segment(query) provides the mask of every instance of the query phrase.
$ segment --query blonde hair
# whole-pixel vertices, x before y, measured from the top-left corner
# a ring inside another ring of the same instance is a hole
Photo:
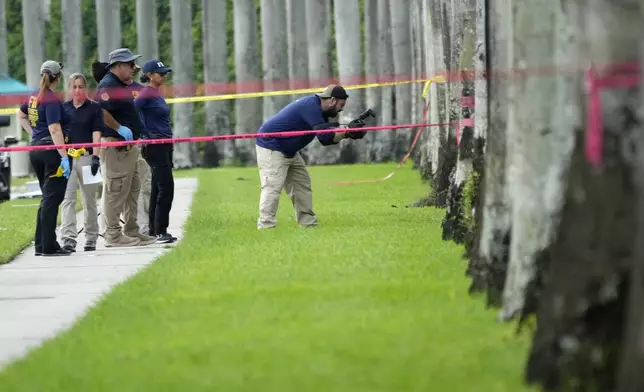
[[[72,90],[73,85],[76,80],[82,80],[85,88],[87,87],[87,80],[85,76],[81,73],[76,73],[70,74],[69,78],[67,92],[67,99],[71,99],[72,95],[70,90]]]
[[[47,72],[43,72],[41,75],[39,92],[37,97],[37,101],[40,102],[44,96],[47,90],[51,89],[52,84],[57,81],[60,77],[60,73],[56,75],[52,75],[51,73]]]

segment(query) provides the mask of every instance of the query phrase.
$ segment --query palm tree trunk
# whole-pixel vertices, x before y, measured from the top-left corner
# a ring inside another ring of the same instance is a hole
[[[264,90],[268,91],[283,90],[288,88],[288,57],[284,55],[288,52],[286,32],[286,12],[284,0],[261,0],[261,10],[262,52],[264,75]],[[264,98],[264,121],[271,117],[284,107],[289,103],[289,96],[284,95],[280,96],[269,96]]]
[[[511,171],[512,225],[509,266],[503,296],[503,318],[507,320],[523,311],[529,288],[537,276],[537,260],[551,242],[563,201],[561,196],[565,190],[564,179],[574,141],[570,123],[564,113],[557,113],[553,98],[557,96],[557,87],[566,86],[564,82],[552,77],[545,78],[537,73],[529,73],[516,79],[511,88],[510,107],[515,111],[508,124],[508,147]],[[556,25],[556,8],[550,6],[548,0],[536,0],[515,5],[512,69],[526,68],[539,69],[554,63],[556,53],[552,44],[558,37],[557,31],[551,27]],[[567,100],[563,100],[560,105],[568,105]]]
[[[342,85],[360,84],[363,79],[363,66],[361,54],[360,13],[359,0],[343,0],[342,7],[334,7],[334,13],[336,32],[337,61],[340,81]],[[340,122],[347,125],[351,120],[356,119],[365,108],[364,90],[359,89],[348,92],[350,96],[340,116]],[[364,162],[364,141],[349,141],[340,142],[340,159],[335,163],[345,163]]]
[[[311,88],[318,88],[322,90],[329,84],[332,74],[332,48],[334,44],[331,27],[331,22],[330,1],[326,0],[305,0],[306,22],[307,30],[309,78],[309,84]],[[337,162],[339,158],[340,149],[336,147],[324,147],[316,140],[304,149],[301,152],[308,164],[328,164]]]
[[[395,0],[377,0],[378,34],[379,77],[378,82],[392,82],[395,72],[393,59],[392,33],[390,11],[390,2]],[[381,131],[374,132],[371,138],[372,144],[372,161],[379,162],[386,162],[395,158],[395,131]],[[394,88],[390,86],[384,86],[380,88],[381,94],[381,100],[379,118],[379,125],[392,125],[394,120]]]
[[[482,219],[480,224],[479,255],[480,259],[472,265],[469,272],[473,280],[471,290],[475,292],[486,292],[489,305],[500,306],[502,293],[505,282],[509,252],[511,225],[511,201],[509,191],[507,140],[508,96],[508,79],[500,72],[508,67],[508,53],[505,43],[508,39],[511,27],[507,21],[509,9],[507,2],[500,0],[488,0],[488,61],[491,72],[488,76],[489,84],[489,95],[488,134],[486,138],[484,177],[481,184],[481,191],[484,198],[481,211]],[[482,110],[477,100],[477,121]]]
[[[412,68],[412,52],[410,32],[410,16],[411,0],[390,0],[391,34],[394,71],[395,75],[394,81],[405,81],[410,79]],[[396,85],[394,89],[395,93],[395,110],[394,123],[398,125],[407,124],[411,123],[411,85],[408,83]],[[400,160],[406,153],[411,143],[411,129],[406,128],[393,131],[395,139],[395,153],[396,160]]]
[[[543,121],[534,123],[531,133],[548,137],[556,154],[562,150],[557,143],[566,145],[565,140],[575,137],[570,163],[564,168],[566,185],[562,190],[555,182],[561,160],[555,158],[542,181],[543,192],[530,197],[546,201],[542,214],[553,218],[553,240],[538,256],[533,279],[522,278],[529,283],[526,299],[522,311],[524,317],[536,308],[537,324],[527,369],[527,379],[550,389],[563,389],[565,385],[577,384],[576,390],[629,391],[615,388],[619,359],[623,351],[629,285],[632,281],[631,268],[638,255],[633,245],[641,241],[637,224],[639,211],[638,204],[642,198],[637,185],[641,180],[628,142],[643,132],[641,118],[637,114],[641,107],[641,89],[639,85],[603,89],[601,93],[601,105],[596,112],[593,104],[587,105],[588,97],[595,95],[592,88],[587,95],[586,86],[593,86],[581,68],[576,68],[574,73],[561,72],[541,89],[544,77],[525,78],[531,92],[532,110],[543,114],[542,105],[549,101],[555,126],[544,128]],[[528,52],[527,66],[535,66],[529,56],[544,56],[544,48],[552,47],[553,40],[546,40],[547,34],[558,32],[554,45],[557,65],[562,68],[580,64],[593,64],[599,77],[638,75],[638,68],[628,72],[604,64],[638,64],[640,54],[634,50],[641,38],[641,21],[640,6],[629,7],[613,2],[563,2],[560,7],[543,7],[539,10],[528,7],[517,11],[516,29],[532,38],[523,40],[524,47],[515,49],[517,58]],[[584,121],[584,117],[596,113],[603,115],[604,163],[596,169],[585,155],[585,134],[592,121]],[[545,12],[554,12],[554,23],[533,26]],[[527,123],[533,114],[526,114],[528,97],[518,102]],[[551,83],[556,85],[556,97],[542,95]],[[563,196],[563,209],[560,215],[553,213],[552,206],[557,204]],[[513,192],[514,203],[520,196],[519,189]],[[515,301],[510,301],[508,311],[517,306]],[[533,156],[526,156],[527,162],[534,162]],[[544,32],[538,35],[535,27],[540,27]],[[528,251],[535,241],[525,244]],[[534,149],[543,151],[542,147],[535,145]],[[635,151],[640,159],[641,151]]]
[[[83,46],[82,15],[81,4],[81,0],[61,0],[62,26],[62,42],[64,70],[65,80],[72,72],[83,72],[83,57],[84,59]]]
[[[364,6],[365,53],[365,82],[369,84],[372,83],[377,83],[379,72],[379,62],[381,58],[378,48],[379,44],[378,13],[378,1],[365,1]],[[366,91],[366,103],[368,107],[374,109],[378,119],[381,115],[381,105],[382,98],[381,96],[382,88],[368,88]],[[375,140],[378,138],[377,132],[370,132],[361,140],[364,140],[366,152],[366,160],[370,162],[376,161],[378,147]]]
[[[137,52],[143,56],[144,61],[151,59],[158,59],[159,53],[157,18],[157,8],[155,0],[136,0],[137,41]],[[159,59],[162,61],[167,61],[167,59]]]
[[[40,80],[40,68],[45,59],[44,36],[44,14],[41,2],[32,0],[22,0],[22,18],[23,26],[24,48],[26,64],[25,68],[26,78],[26,84],[33,88],[38,88]]]
[[[215,2],[207,0],[202,0],[203,69],[204,73],[204,81],[206,85],[205,94],[210,95],[222,92],[215,87],[228,84],[227,22],[227,1]],[[206,101],[205,106],[205,119],[206,133],[210,135],[223,135],[231,133],[230,114],[232,105],[230,101]],[[227,140],[207,143],[203,153],[204,167],[216,167],[221,164],[230,165],[234,163],[235,153],[233,142]]]
[[[191,3],[181,0],[171,0],[170,4],[171,14],[172,40],[172,52],[173,84],[175,88],[175,95],[190,97],[194,95],[194,80],[192,26]],[[175,103],[173,107],[174,123],[174,137],[186,137],[193,136],[194,129],[193,114],[193,103]],[[196,159],[196,149],[194,143],[179,143],[174,146],[173,160],[175,168],[179,169],[192,167]]]
[[[108,60],[108,56],[110,52],[122,46],[122,32],[120,18],[120,0],[96,0],[97,35],[98,41],[98,60],[104,62]]]
[[[7,32],[6,9],[6,0],[0,0],[0,72],[7,73],[9,72],[8,52],[7,41]]]
[[[286,0],[287,30],[288,52],[289,88],[293,90],[298,89],[305,89],[309,87],[309,70],[308,51],[306,17],[306,3],[301,0]],[[307,94],[292,94],[291,100],[295,100]]]
[[[258,26],[256,12],[256,5],[254,0],[235,0],[233,9],[234,15],[234,36],[235,66],[237,93],[253,92],[258,90],[258,81],[262,79],[261,60],[260,62],[257,30]],[[262,123],[262,98],[242,98],[235,103],[235,133],[240,134],[257,132]],[[253,139],[244,140],[240,139],[235,142],[236,157],[239,163],[244,165],[256,163],[255,143]]]
[[[456,121],[462,121],[472,118],[473,114],[469,105],[463,105],[463,99],[474,98],[474,82],[468,74],[473,70],[473,66],[476,35],[476,0],[458,0],[455,6],[455,18],[459,33],[454,41],[452,60],[459,56],[452,66],[452,74],[456,77],[450,84],[452,95],[452,111],[456,110],[455,117]],[[460,133],[457,137],[458,149],[455,171],[449,185],[446,214],[443,223],[443,239],[450,239],[458,243],[464,243],[471,229],[468,225],[472,220],[470,207],[465,208],[464,198],[471,202],[473,194],[465,195],[463,194],[466,181],[472,180],[475,143],[473,126],[459,126]],[[461,38],[461,43],[455,43]]]

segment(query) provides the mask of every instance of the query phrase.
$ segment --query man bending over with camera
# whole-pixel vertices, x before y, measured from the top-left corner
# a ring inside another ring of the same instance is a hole
[[[299,151],[308,145],[316,136],[323,146],[335,145],[343,139],[362,139],[367,131],[341,132],[330,131],[326,133],[287,137],[270,137],[270,133],[309,130],[323,130],[339,126],[339,124],[329,124],[329,119],[337,116],[343,109],[349,96],[342,86],[333,85],[328,87],[321,93],[301,98],[286,106],[261,126],[258,133],[268,136],[256,138],[256,148],[261,188],[259,208],[258,229],[274,228],[277,224],[276,215],[282,189],[285,189],[294,206],[298,224],[304,227],[316,226],[318,222],[312,207],[312,197],[311,180],[304,161]],[[349,128],[361,127],[365,125],[362,119],[357,119],[348,124]]]

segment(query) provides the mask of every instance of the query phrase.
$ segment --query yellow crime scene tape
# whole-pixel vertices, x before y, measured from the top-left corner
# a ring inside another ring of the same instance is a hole
[[[296,95],[321,92],[326,86],[319,88],[296,89],[258,92],[240,93],[189,97],[167,98],[166,101],[168,104],[183,103],[189,103],[213,101],[253,98],[288,95]],[[422,79],[391,82],[372,83],[343,86],[347,90],[351,90],[400,85],[418,83],[426,83],[423,93],[423,97],[428,88],[429,84],[439,78],[444,81],[444,76],[437,76],[430,79]],[[0,108],[0,115],[14,115],[19,108],[15,107],[13,108]]]

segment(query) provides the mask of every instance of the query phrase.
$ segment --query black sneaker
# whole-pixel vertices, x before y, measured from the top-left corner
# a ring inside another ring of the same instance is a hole
[[[164,234],[157,235],[157,243],[172,243],[176,241],[178,239],[168,233],[164,233]]]
[[[64,249],[58,249],[51,253],[42,253],[42,256],[50,257],[55,256],[67,256],[71,255],[72,252],[69,251],[63,248]]]
[[[84,251],[94,251],[96,250],[96,246],[94,245],[85,245],[84,247]]]

